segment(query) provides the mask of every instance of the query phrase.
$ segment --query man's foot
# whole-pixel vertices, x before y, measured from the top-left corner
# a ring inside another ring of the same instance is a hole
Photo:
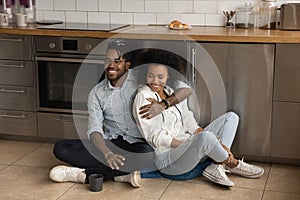
[[[113,177],[115,178],[113,179],[117,182],[125,182],[129,183],[134,187],[139,188],[137,187],[141,187],[141,178],[140,171],[136,171],[129,174],[120,176]]]
[[[234,186],[234,184],[227,176],[225,172],[227,172],[226,171],[223,166],[224,165],[218,164],[211,164],[210,166],[206,167],[207,168],[203,171],[202,175],[211,181],[218,184],[230,187]]]
[[[61,165],[60,165],[53,168],[52,169],[49,174],[50,179],[57,182],[70,182],[85,183],[86,176],[85,171],[85,169],[75,168],[77,167],[72,167]]]
[[[264,169],[261,167],[245,163],[244,161],[243,163],[243,159],[238,161],[238,165],[236,166],[237,167],[231,168],[227,166],[226,167],[227,170],[230,171],[231,174],[234,174],[249,178],[257,178],[263,175],[264,173]]]

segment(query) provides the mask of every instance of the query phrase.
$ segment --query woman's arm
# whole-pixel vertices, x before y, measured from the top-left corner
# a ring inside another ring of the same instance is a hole
[[[145,105],[148,104],[147,98],[155,98],[155,93],[151,91],[148,87],[149,86],[144,86],[140,89],[135,98],[133,106],[133,115],[137,123],[139,129],[143,137],[145,138],[148,143],[155,147],[166,146],[170,147],[173,139],[171,135],[168,131],[164,126],[163,118],[162,115],[149,119],[142,118],[138,113],[140,107]]]

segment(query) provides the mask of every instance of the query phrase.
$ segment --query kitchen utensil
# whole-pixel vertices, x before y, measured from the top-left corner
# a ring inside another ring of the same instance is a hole
[[[285,4],[281,5],[280,20],[280,29],[285,30],[300,30],[300,3],[287,3],[289,4]]]
[[[234,27],[233,18],[236,12],[237,11],[223,11],[223,15],[224,14],[226,19],[225,24],[226,27]]]

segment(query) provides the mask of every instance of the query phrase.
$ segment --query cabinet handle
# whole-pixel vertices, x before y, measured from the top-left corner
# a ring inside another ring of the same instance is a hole
[[[11,118],[25,119],[26,118],[25,114],[15,115],[10,115],[4,112],[5,113],[1,113],[0,116],[0,117]]]
[[[60,117],[55,119],[56,121],[65,122],[73,122],[73,119],[68,119],[62,116],[60,116]]]
[[[24,68],[24,65],[18,65],[10,64],[0,63],[0,67],[7,67],[20,68]]]
[[[21,42],[24,40],[20,38],[0,38],[0,41],[13,42]]]
[[[195,83],[196,78],[196,74],[195,70],[197,69],[195,69],[196,63],[196,49],[194,48],[192,48],[192,82]]]
[[[23,94],[28,91],[25,89],[15,90],[2,88],[1,87],[0,92],[10,93],[14,93]]]

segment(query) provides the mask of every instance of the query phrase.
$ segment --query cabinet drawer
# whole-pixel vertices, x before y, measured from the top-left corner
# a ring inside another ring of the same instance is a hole
[[[33,62],[20,61],[0,60],[0,84],[22,85],[29,86],[34,86],[35,84],[35,74],[33,64]]]
[[[88,117],[86,116],[77,116],[73,117],[72,115],[63,114],[43,113],[38,113],[38,135],[44,137],[57,138],[82,138],[82,137],[86,138],[86,134]],[[76,121],[76,124],[73,122]],[[80,133],[80,137],[79,136]]]
[[[35,87],[15,86],[0,85],[0,109],[6,109],[19,110],[32,111],[36,110],[36,96]]]
[[[283,101],[300,102],[300,75],[300,44],[276,44],[276,56],[275,75],[274,96],[274,100]]]
[[[32,112],[13,111],[5,110],[0,110],[0,133],[3,134],[21,135],[28,136],[37,136],[37,120],[36,113]]]
[[[32,40],[32,36],[16,35],[1,34],[0,37],[0,50],[1,48],[0,54],[0,58],[3,59],[22,60],[32,60],[32,45],[33,41]]]
[[[272,133],[272,137],[271,152],[272,157],[300,159],[300,144],[299,146],[300,136],[299,132],[300,128],[300,103],[278,102],[274,102]]]

